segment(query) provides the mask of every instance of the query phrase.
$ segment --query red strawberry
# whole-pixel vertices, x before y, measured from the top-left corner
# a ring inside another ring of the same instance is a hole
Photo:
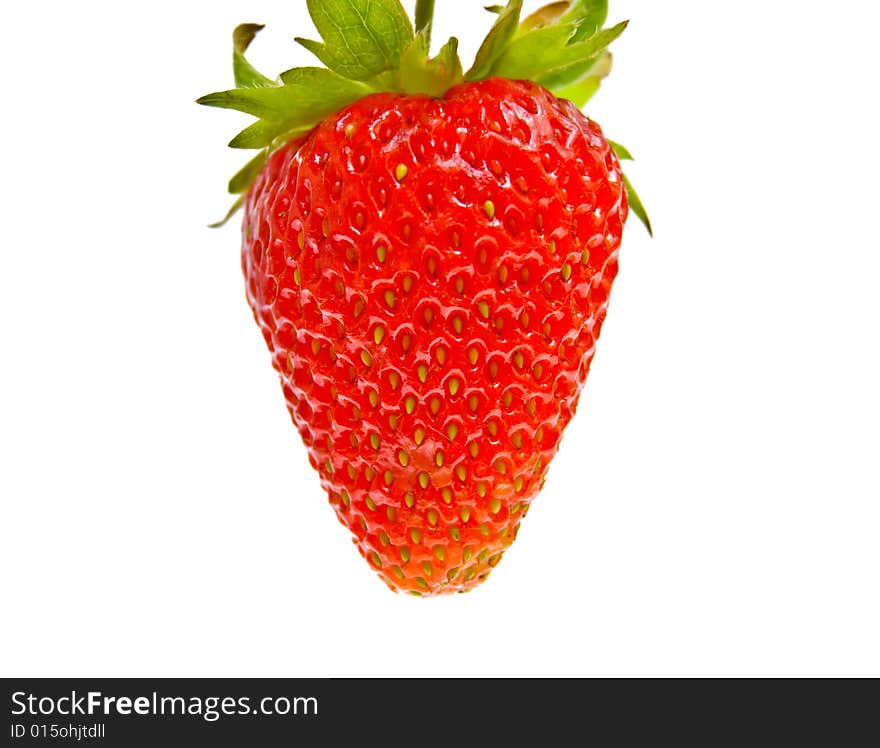
[[[305,42],[334,72],[316,68],[287,71],[276,85],[250,67],[242,55],[259,26],[236,29],[235,71],[239,89],[205,97],[201,103],[239,108],[261,118],[232,142],[264,148],[257,159],[232,180],[231,190],[245,192],[242,259],[248,298],[281,378],[287,405],[340,520],[349,528],[360,551],[392,589],[428,594],[468,590],[487,577],[515,536],[577,405],[605,314],[629,199],[634,211],[644,213],[599,127],[540,83],[590,94],[608,69],[605,47],[623,28],[601,30],[602,2],[557,3],[519,23],[520,2],[511,2],[501,13],[463,83],[453,40],[431,61],[426,56],[430,3],[418,4],[423,26],[415,36],[397,0],[373,0],[383,13],[326,21],[327,3],[313,0],[309,10],[328,45]],[[339,40],[339,20],[351,22],[354,38]],[[374,56],[349,52],[372,39]],[[333,8],[357,8],[366,3],[350,0]]]

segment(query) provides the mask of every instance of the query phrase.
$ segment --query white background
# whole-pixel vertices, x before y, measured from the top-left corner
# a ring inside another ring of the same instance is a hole
[[[2,196],[0,455],[2,594],[0,674],[136,676],[747,675],[880,675],[880,482],[878,150],[876,8],[868,2],[771,2],[749,7],[720,3],[611,1],[611,20],[633,19],[615,49],[615,71],[587,112],[639,159],[629,170],[656,222],[652,242],[633,219],[627,227],[610,313],[581,405],[519,538],[488,582],[470,594],[429,600],[391,594],[361,560],[327,503],[287,414],[264,344],[244,300],[237,227],[206,229],[228,207],[223,185],[244,156],[224,147],[244,117],[194,105],[197,95],[231,86],[229,33],[241,20],[267,23],[250,58],[270,75],[310,59],[291,37],[314,35],[300,0],[124,3],[6,3],[3,12]],[[439,0],[435,44],[457,29],[467,61],[492,19],[474,2]]]

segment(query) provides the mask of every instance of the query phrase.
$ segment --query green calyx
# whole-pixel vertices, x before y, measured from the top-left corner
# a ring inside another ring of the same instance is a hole
[[[416,0],[415,29],[399,0],[307,0],[307,8],[322,41],[296,38],[297,42],[313,53],[324,66],[289,69],[274,80],[257,71],[244,57],[249,45],[264,26],[244,23],[233,31],[233,71],[236,88],[202,96],[196,103],[240,111],[257,118],[228,143],[232,147],[259,151],[228,183],[229,192],[239,196],[223,223],[235,213],[270,153],[291,139],[306,134],[327,116],[371,93],[386,92],[440,96],[459,83],[497,77],[532,80],[582,107],[598,89],[601,81],[611,70],[611,57],[606,48],[625,30],[626,21],[604,29],[608,0],[570,0],[550,3],[522,20],[522,0],[511,0],[505,5],[486,8],[498,16],[466,73],[459,59],[457,38],[453,37],[431,58],[429,48],[435,0]],[[632,206],[634,191],[627,185]],[[632,209],[638,216],[645,211]]]

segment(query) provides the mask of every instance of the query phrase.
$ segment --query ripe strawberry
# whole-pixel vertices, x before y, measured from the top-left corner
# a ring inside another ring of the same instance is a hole
[[[270,350],[290,412],[341,522],[349,528],[361,553],[391,588],[421,594],[463,591],[479,584],[499,561],[540,487],[582,390],[606,310],[628,205],[647,220],[620,167],[614,147],[574,103],[550,93],[549,86],[571,98],[590,96],[609,68],[605,47],[625,26],[602,30],[605,2],[555,3],[519,23],[520,1],[504,7],[465,77],[452,39],[433,60],[427,57],[431,3],[418,3],[416,35],[397,0],[309,0],[309,10],[326,43],[301,41],[331,69],[301,68],[284,73],[277,84],[253,70],[242,55],[260,26],[240,26],[234,34],[236,89],[202,98],[201,103],[240,109],[260,118],[233,140],[232,145],[263,149],[230,183],[231,191],[244,194],[242,261],[249,302]]]

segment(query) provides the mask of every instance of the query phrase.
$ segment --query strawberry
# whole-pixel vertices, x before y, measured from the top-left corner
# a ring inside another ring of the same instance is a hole
[[[199,103],[242,110],[259,118],[230,142],[233,147],[259,147],[259,154],[229,184],[244,209],[242,257],[248,300],[272,355],[289,411],[334,508],[362,554],[390,588],[422,595],[468,590],[483,581],[507,549],[540,488],[583,387],[606,311],[628,207],[648,222],[640,202],[621,171],[618,157],[629,156],[578,110],[609,70],[608,46],[626,24],[603,29],[606,2],[555,3],[520,21],[521,0],[493,10],[499,15],[466,75],[452,38],[433,59],[428,57],[432,2],[418,2],[415,33],[398,0],[309,0],[308,8],[324,43],[298,39],[328,67],[290,69],[275,83],[252,68],[243,55],[260,26],[240,25],[233,36],[236,89],[202,97]]]

